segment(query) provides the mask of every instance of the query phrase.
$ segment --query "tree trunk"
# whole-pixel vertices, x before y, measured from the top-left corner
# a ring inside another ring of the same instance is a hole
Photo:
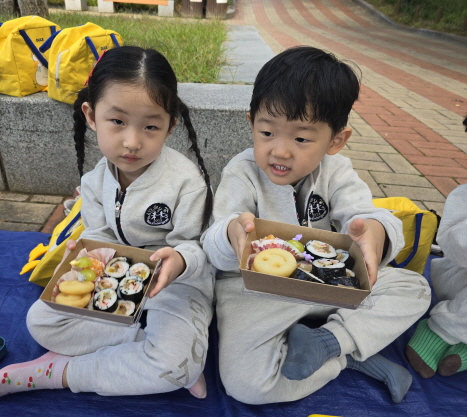
[[[413,20],[415,21],[419,20],[421,10],[422,6],[421,5],[417,5],[414,16]]]
[[[399,14],[401,8],[402,0],[398,0],[395,6],[394,10],[394,14]]]
[[[13,15],[17,10],[15,7],[15,1],[13,0],[0,0],[0,14],[5,15]]]
[[[439,23],[442,18],[443,12],[443,8],[441,5],[437,11],[435,19],[435,23]]]
[[[45,0],[18,0],[19,9],[20,9],[21,16],[37,15],[47,19],[49,16],[47,4]]]

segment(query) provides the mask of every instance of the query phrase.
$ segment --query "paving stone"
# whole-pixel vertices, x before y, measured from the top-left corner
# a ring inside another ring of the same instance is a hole
[[[352,159],[352,162],[355,158],[356,159],[371,161],[382,161],[382,159],[377,153],[373,152],[368,152],[354,151],[347,149],[345,150],[341,150],[339,153],[343,155]]]
[[[424,202],[417,200],[412,200],[414,204],[418,206],[421,209],[425,210],[427,209],[424,203]]]
[[[376,145],[364,144],[352,143],[348,143],[349,149],[355,151],[376,152],[380,154],[386,153],[390,153],[394,154],[398,152],[391,146],[389,145]]]
[[[22,222],[38,224],[42,225],[52,213],[56,205],[48,204],[30,203],[24,202],[4,201],[0,201],[0,206],[1,220],[9,222]]]
[[[409,198],[412,200],[430,201],[437,202],[444,202],[445,198],[439,191],[433,188],[416,187],[412,187],[396,185],[391,185],[381,184],[380,186],[382,190],[387,197],[394,197],[401,196]]]
[[[372,175],[375,180],[378,184],[387,184],[408,186],[419,187],[431,187],[432,185],[427,179],[418,175],[412,175],[395,173],[377,172],[370,169]]]
[[[384,154],[384,161],[394,172],[402,174],[409,174],[418,175],[419,171],[413,167],[411,163],[407,161],[408,160],[399,154]]]
[[[351,161],[352,162],[354,169],[364,169],[372,172],[374,171],[389,172],[393,172],[391,168],[384,162],[378,162],[356,159]]]
[[[459,184],[459,182],[457,182],[452,178],[447,177],[427,176],[427,178],[446,198]]]
[[[0,219],[0,230],[9,231],[23,232],[28,231],[32,231],[36,232],[40,231],[41,225],[30,223],[16,223],[1,221]]]
[[[65,197],[63,196],[43,195],[33,195],[30,200],[31,202],[44,203],[48,203],[59,204],[63,201]]]
[[[4,191],[5,192],[0,192],[0,200],[20,201],[25,201],[31,196],[28,194],[16,193]]]
[[[369,172],[365,170],[355,169],[361,179],[367,184],[371,191],[373,198],[381,198],[386,197],[385,193],[382,191]]]
[[[441,216],[443,215],[444,205],[445,205],[444,203],[436,202],[424,202],[425,205],[427,210],[435,210],[437,214]]]
[[[387,146],[387,143],[385,139],[381,138],[381,136],[376,137],[360,136],[356,136],[352,135],[348,143],[365,144]]]

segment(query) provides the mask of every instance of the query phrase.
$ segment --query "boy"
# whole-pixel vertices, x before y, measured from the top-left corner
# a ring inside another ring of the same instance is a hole
[[[204,235],[204,248],[214,266],[220,269],[216,285],[220,372],[227,393],[243,403],[258,404],[298,400],[314,392],[336,377],[345,367],[359,370],[387,384],[394,402],[400,402],[413,381],[408,371],[377,354],[413,324],[430,306],[430,289],[424,278],[414,272],[384,267],[404,245],[400,221],[387,211],[373,207],[370,190],[353,170],[349,159],[338,154],[352,134],[346,126],[351,108],[359,93],[359,81],[350,67],[324,51],[310,47],[298,47],[284,51],[265,64],[256,78],[248,117],[253,135],[254,149],[248,149],[232,159],[224,170],[215,200],[215,222]],[[252,230],[254,217],[292,224],[331,230],[331,220],[338,231],[349,234],[363,252],[372,285],[373,308],[352,310],[287,302],[252,296],[242,293],[243,282],[239,270],[239,262],[247,234]],[[298,321],[302,319],[328,319],[320,328],[310,328]]]

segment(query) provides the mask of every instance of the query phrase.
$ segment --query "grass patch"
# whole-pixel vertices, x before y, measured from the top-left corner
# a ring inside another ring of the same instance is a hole
[[[463,36],[467,36],[467,0],[365,0],[396,22],[410,27],[427,29],[450,33]]]
[[[153,48],[163,53],[172,66],[179,82],[208,83],[218,83],[220,69],[226,62],[224,43],[227,35],[227,29],[225,23],[219,20],[186,20],[175,18],[152,18],[147,15],[135,17],[123,16],[116,14],[112,16],[96,16],[77,12],[73,13],[52,12],[48,19],[63,28],[71,27],[91,22],[101,26],[106,29],[113,29],[123,37],[125,44],[139,46],[145,48]],[[14,17],[0,16],[0,22],[12,19]]]

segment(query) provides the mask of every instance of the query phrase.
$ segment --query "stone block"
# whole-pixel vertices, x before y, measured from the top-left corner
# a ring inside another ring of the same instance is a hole
[[[80,182],[78,171],[72,131],[73,122],[71,105],[52,100],[44,93],[39,93],[24,97],[0,96],[0,157],[3,162],[4,174],[9,186],[9,191],[20,193],[46,194],[59,196],[72,195],[75,188]],[[252,91],[252,85],[180,84],[179,88],[180,98],[189,106],[191,119],[198,136],[198,143],[208,171],[212,177],[212,184],[215,189],[220,181],[221,170],[230,159],[243,150],[252,146],[251,133],[246,115]],[[91,170],[102,156],[97,146],[94,132],[89,130],[87,135],[91,144],[86,150],[84,172]],[[172,136],[168,139],[167,144],[185,154],[190,145],[187,140],[187,134],[180,121]]]
[[[158,16],[165,17],[173,17],[174,13],[174,0],[168,0],[168,6],[158,5]]]
[[[87,10],[87,0],[65,0],[65,9],[67,10],[82,11]]]

